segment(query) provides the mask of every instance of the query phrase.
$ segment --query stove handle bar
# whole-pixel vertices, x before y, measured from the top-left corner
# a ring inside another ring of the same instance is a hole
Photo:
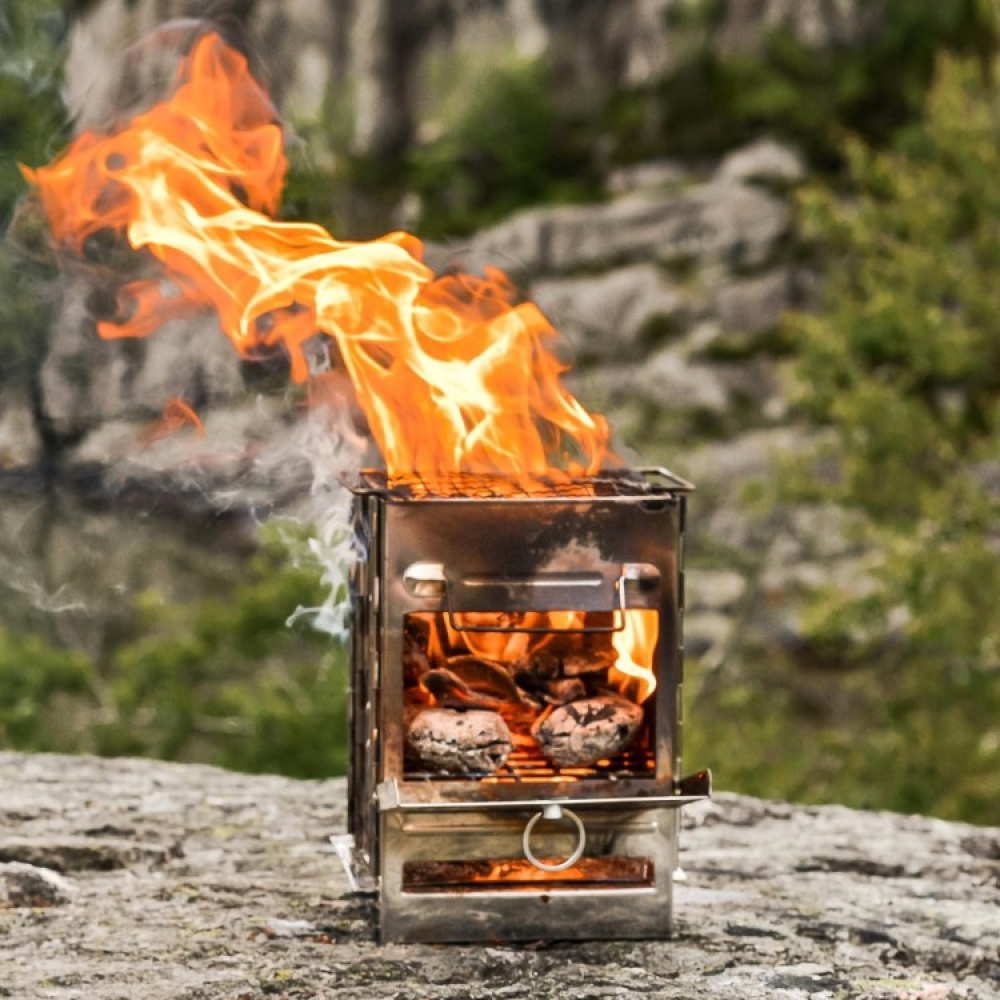
[[[651,481],[658,479],[666,480],[671,488],[683,492],[693,492],[696,488],[694,484],[664,467],[660,466],[643,466],[633,470]]]
[[[553,573],[540,574],[524,579],[469,577],[459,582],[447,581],[445,592],[445,613],[449,626],[457,632],[520,633],[548,634],[554,632],[578,634],[621,632],[625,628],[626,594],[624,574],[614,579],[610,596],[605,578],[600,573]],[[517,623],[503,625],[493,622],[484,625],[460,624],[455,615],[499,607],[505,610],[530,612],[573,611],[597,611],[611,613],[611,625],[584,625],[558,628],[549,623],[539,626],[528,626]],[[478,607],[468,606],[456,609],[452,597],[463,590],[478,596]],[[501,599],[492,599],[488,596],[492,590]]]
[[[647,592],[657,589],[661,574],[653,564],[633,563],[621,565],[614,574],[590,571],[537,573],[527,577],[495,576],[452,577],[447,574],[443,564],[422,562],[408,566],[403,575],[404,587],[415,596],[442,599],[449,626],[458,632],[519,633],[541,633],[564,632],[576,634],[621,632],[625,626],[625,612],[629,609],[628,594],[632,588]],[[561,611],[602,612],[612,615],[611,625],[595,625],[555,627],[550,623],[537,627],[518,623],[508,624],[490,623],[482,625],[461,622],[458,616],[465,614],[508,612],[556,612]]]

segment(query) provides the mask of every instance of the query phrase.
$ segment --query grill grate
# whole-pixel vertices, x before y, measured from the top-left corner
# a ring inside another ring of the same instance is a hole
[[[595,780],[603,779],[613,781],[634,778],[649,778],[655,771],[655,760],[653,754],[644,750],[634,750],[586,767],[555,767],[538,754],[524,751],[516,751],[509,756],[505,764],[493,772],[477,772],[455,775],[419,771],[415,773],[407,769],[406,780],[451,781],[483,780],[503,784],[560,781]]]
[[[689,482],[663,468],[604,470],[593,476],[559,481],[545,478],[518,480],[497,476],[462,474],[441,477],[413,475],[389,477],[381,470],[362,470],[353,488],[355,493],[374,493],[392,500],[490,500],[513,499],[542,500],[552,499],[567,500],[619,497],[654,497],[694,489]]]

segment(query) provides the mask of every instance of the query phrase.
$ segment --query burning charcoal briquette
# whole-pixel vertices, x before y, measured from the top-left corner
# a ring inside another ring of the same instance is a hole
[[[522,688],[539,691],[544,689],[547,682],[559,676],[561,666],[559,657],[544,651],[522,659],[515,665],[515,679]]]
[[[502,691],[498,694],[487,686],[475,686],[467,682],[452,670],[441,668],[434,668],[423,674],[420,679],[420,683],[434,698],[441,707],[469,710],[476,709],[492,711],[520,701],[519,695],[512,698]]]
[[[550,703],[559,705],[586,698],[587,692],[583,682],[577,678],[567,678],[558,680],[550,681],[546,687],[546,698]]]
[[[502,664],[476,656],[467,654],[450,657],[447,662],[448,670],[462,682],[471,691],[502,701],[516,703],[521,699],[513,678]]]
[[[538,720],[532,728],[532,735],[546,757],[555,764],[561,766],[585,766],[622,752],[637,735],[643,720],[643,709],[628,700],[612,695],[603,695],[570,702],[560,706]]]
[[[583,650],[565,655],[562,664],[562,673],[568,677],[576,677],[587,674],[599,673],[610,668],[615,663],[615,654],[609,651],[597,650]]]
[[[513,747],[511,733],[502,717],[495,712],[479,710],[466,711],[438,708],[429,708],[419,713],[410,723],[406,737],[408,749],[430,770],[450,774],[493,773],[504,764]]]

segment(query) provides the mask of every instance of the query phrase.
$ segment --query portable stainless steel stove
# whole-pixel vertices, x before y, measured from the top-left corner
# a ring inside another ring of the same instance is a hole
[[[673,874],[677,866],[678,807],[711,794],[709,772],[680,778],[684,503],[693,485],[663,468],[609,472],[582,481],[521,489],[509,483],[470,477],[439,482],[387,480],[381,473],[363,473],[355,487],[354,525],[360,554],[352,580],[351,750],[349,823],[352,879],[379,891],[381,940],[435,942],[666,937],[670,932]]]

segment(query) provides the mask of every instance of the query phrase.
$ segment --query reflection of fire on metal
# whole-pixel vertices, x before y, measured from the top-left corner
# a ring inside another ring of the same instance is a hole
[[[276,221],[286,163],[273,106],[238,54],[211,33],[197,40],[168,99],[106,134],[87,131],[52,165],[24,173],[36,187],[59,249],[79,256],[117,236],[160,267],[158,273],[121,285],[116,315],[97,324],[104,338],[148,336],[165,321],[212,307],[235,348],[247,359],[283,350],[294,381],[310,381],[310,397],[343,400],[343,374],[385,461],[385,473],[363,473],[355,488],[352,625],[350,837],[335,843],[353,886],[378,887],[382,939],[427,941],[664,936],[669,930],[679,805],[709,793],[708,775],[680,779],[682,543],[687,482],[664,470],[613,471],[605,419],[588,413],[561,383],[562,366],[548,347],[554,331],[535,305],[522,301],[502,272],[435,277],[423,263],[421,242],[402,232],[365,243],[339,241],[315,224]],[[162,428],[198,420],[176,400]],[[316,545],[342,552],[327,525]]]

